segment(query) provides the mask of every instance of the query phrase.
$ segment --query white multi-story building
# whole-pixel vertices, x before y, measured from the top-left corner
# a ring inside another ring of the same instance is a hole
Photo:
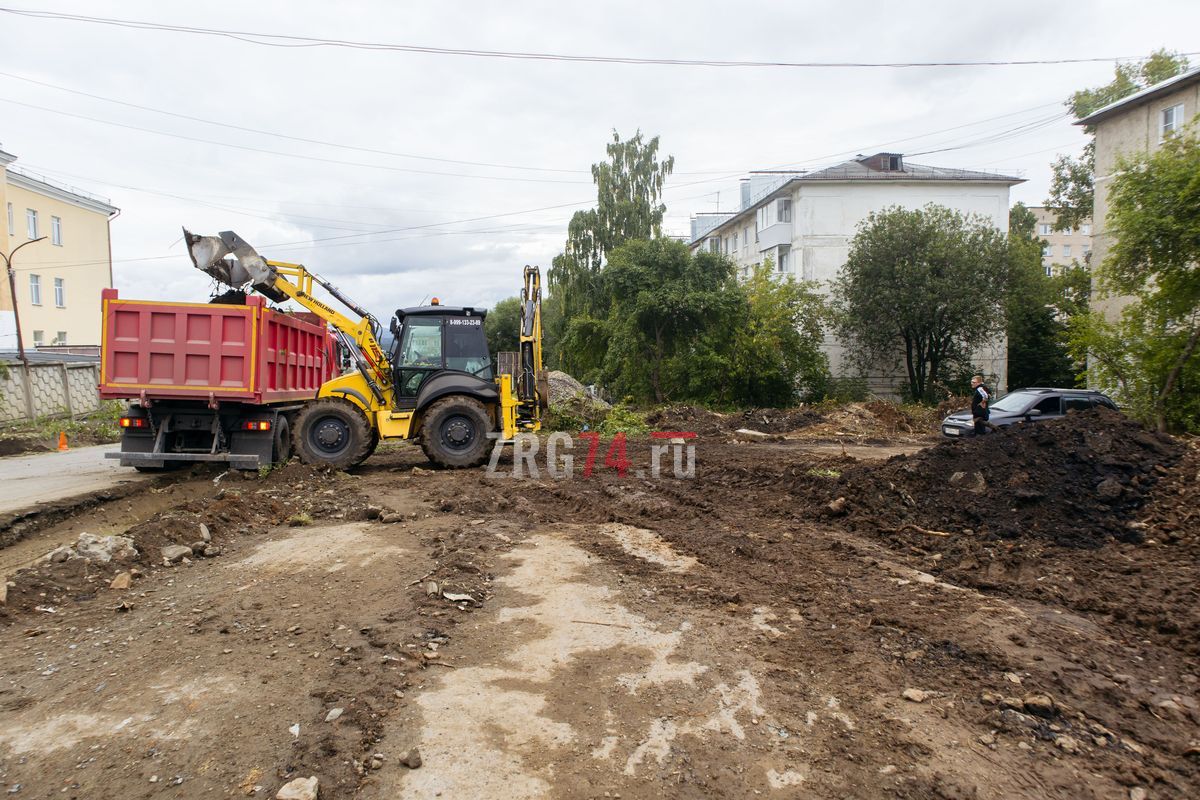
[[[1036,234],[1043,242],[1043,268],[1047,276],[1060,274],[1065,267],[1076,265],[1089,266],[1092,252],[1092,226],[1090,218],[1076,228],[1067,228],[1063,230],[1056,230],[1057,214],[1051,209],[1041,206],[1030,206],[1029,210],[1034,214],[1037,221]]]
[[[742,182],[742,209],[736,213],[696,215],[692,222],[692,247],[729,255],[743,275],[769,257],[777,272],[815,283],[827,292],[848,258],[851,240],[868,214],[895,206],[912,209],[935,203],[961,213],[980,216],[1000,230],[1007,232],[1010,188],[1024,179],[998,174],[911,164],[896,152],[863,156],[814,172],[755,172]],[[1002,335],[975,354],[974,363],[989,373],[1001,391],[1006,387],[1007,373],[1006,343]],[[902,362],[893,367],[881,366],[875,374],[865,375],[872,392],[893,396],[906,378]],[[842,345],[834,336],[827,336],[825,346],[835,375],[853,375]]]

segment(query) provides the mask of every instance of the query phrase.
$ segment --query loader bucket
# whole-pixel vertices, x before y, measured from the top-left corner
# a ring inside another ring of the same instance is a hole
[[[277,302],[286,300],[287,296],[274,287],[277,275],[274,268],[246,242],[234,232],[226,231],[217,236],[203,236],[192,234],[184,228],[184,237],[188,247],[190,257],[196,268],[225,284],[239,289],[250,282],[255,290]],[[225,259],[226,255],[232,255],[233,259]]]
[[[220,282],[238,289],[250,280],[249,274],[236,261],[224,259],[232,252],[219,237],[195,235],[184,228],[183,233],[190,257],[195,267]]]

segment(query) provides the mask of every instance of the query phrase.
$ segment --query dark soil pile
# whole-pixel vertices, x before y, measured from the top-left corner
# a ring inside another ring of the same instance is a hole
[[[8,456],[31,452],[42,452],[49,451],[51,448],[44,442],[29,438],[0,438],[0,456]]]
[[[1109,540],[1141,541],[1142,530],[1128,525],[1158,479],[1180,458],[1183,449],[1170,438],[1153,434],[1118,413],[1103,409],[1027,426],[1014,426],[984,437],[945,442],[910,456],[897,456],[882,464],[850,464],[834,482],[797,481],[797,491],[809,496],[833,493],[845,497],[847,520],[851,528],[897,534],[966,533],[985,539],[1039,538],[1070,547],[1097,547]]]

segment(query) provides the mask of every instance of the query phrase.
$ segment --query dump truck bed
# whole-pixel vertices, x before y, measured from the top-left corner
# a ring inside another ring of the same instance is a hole
[[[266,405],[313,399],[321,385],[338,373],[334,339],[324,326],[265,307],[263,297],[249,296],[244,305],[181,303],[119,299],[117,289],[105,289],[102,293],[103,330],[99,392],[103,399],[138,399],[144,404],[158,400],[204,400],[211,404],[230,401]]]

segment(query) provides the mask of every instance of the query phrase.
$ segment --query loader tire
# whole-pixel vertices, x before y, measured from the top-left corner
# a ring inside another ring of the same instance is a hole
[[[308,404],[296,417],[297,431],[295,440],[302,463],[313,465],[324,465],[339,469],[348,469],[359,464],[370,455],[373,436],[373,430],[364,414],[355,406],[343,399],[323,398]]]
[[[487,460],[490,441],[486,435],[492,428],[491,417],[483,403],[471,397],[456,395],[437,400],[425,411],[422,424],[421,445],[427,457],[434,463],[447,468],[467,468],[481,465]]]

